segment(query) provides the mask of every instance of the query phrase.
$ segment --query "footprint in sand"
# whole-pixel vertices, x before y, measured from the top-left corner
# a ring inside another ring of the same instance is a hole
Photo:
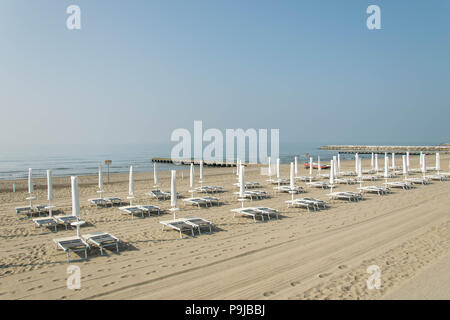
[[[294,281],[289,284],[293,287],[294,287],[299,284],[300,284],[300,281]]]
[[[276,293],[273,291],[267,291],[269,292],[264,292],[263,295],[264,296],[266,297],[274,295]]]
[[[324,278],[329,276],[330,275],[332,274],[330,273],[325,273],[317,275],[320,277],[318,278]]]
[[[337,267],[342,270],[342,269],[346,269],[348,267],[345,265],[341,265]]]

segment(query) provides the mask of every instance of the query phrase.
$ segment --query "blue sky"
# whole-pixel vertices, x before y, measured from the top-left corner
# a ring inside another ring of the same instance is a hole
[[[437,143],[449,141],[450,97],[450,1],[421,1],[339,1],[193,0],[151,1],[90,0],[54,1],[1,0],[0,5],[0,106],[1,113],[0,144],[48,143],[53,144],[142,143],[170,143],[170,133],[177,128],[193,129],[193,120],[203,120],[203,128],[279,128],[282,143],[381,143]],[[81,7],[82,30],[70,32],[66,27],[66,8],[73,3]],[[366,27],[366,7],[371,4],[380,5],[382,30],[369,31]]]

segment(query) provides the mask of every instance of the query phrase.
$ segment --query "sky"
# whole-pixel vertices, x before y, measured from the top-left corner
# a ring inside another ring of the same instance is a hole
[[[450,0],[412,1],[348,0],[344,1],[232,0],[70,0],[1,0],[0,5],[0,144],[110,144],[170,143],[171,132],[179,127],[193,131],[193,120],[202,120],[204,128],[280,129],[281,143],[354,144],[431,144],[449,142],[450,96]],[[67,7],[73,3],[81,7],[81,30],[67,30]],[[371,3],[381,7],[381,30],[368,30],[366,9]]]

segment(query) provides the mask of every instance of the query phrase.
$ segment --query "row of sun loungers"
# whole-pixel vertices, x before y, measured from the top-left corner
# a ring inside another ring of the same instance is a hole
[[[334,192],[327,195],[332,199],[346,200],[353,201],[358,201],[362,199],[363,199],[363,197],[362,193],[359,193],[347,191],[345,192]]]
[[[70,262],[69,252],[84,252],[84,259],[87,259],[88,251],[91,245],[98,247],[102,256],[104,253],[104,248],[109,247],[114,247],[118,253],[120,240],[116,237],[108,233],[104,232],[99,232],[83,235],[80,237],[76,236],[61,238],[57,238],[53,240],[57,248],[63,250],[66,254],[67,261]]]
[[[159,221],[163,226],[163,231],[166,226],[179,232],[181,239],[183,232],[187,232],[194,236],[195,236],[195,230],[197,230],[200,236],[201,232],[201,227],[209,229],[210,234],[214,226],[211,222],[202,218],[194,217],[188,217],[186,218],[180,218],[171,220],[163,221]]]
[[[256,182],[245,182],[244,185],[245,189],[256,188],[257,188],[261,187],[260,183]],[[234,186],[239,187],[240,185],[239,183],[235,183]]]
[[[304,188],[300,186],[296,186],[293,188],[292,188],[289,186],[276,186],[278,187],[274,187],[274,190],[279,192],[294,193],[298,193],[305,192]]]
[[[138,205],[136,206],[129,206],[119,207],[119,210],[126,213],[131,214],[131,215],[133,219],[135,215],[139,215],[143,218],[147,212],[150,217],[152,212],[153,213],[157,213],[157,215],[160,215],[161,211],[160,207],[155,206],[151,205]]]
[[[393,182],[385,182],[384,185],[388,186],[386,187],[397,188],[401,188],[405,190],[408,190],[413,188],[414,186],[414,184],[410,182],[406,181],[397,181]]]
[[[56,207],[45,204],[38,204],[40,205],[36,205],[33,207],[30,206],[16,207],[15,210],[19,217],[21,214],[25,214],[27,217],[31,217],[35,214],[36,214],[41,217],[41,214],[48,214],[50,209],[52,209]]]
[[[106,206],[111,205],[111,206],[118,205],[120,206],[123,202],[123,200],[121,198],[117,197],[108,197],[104,198],[98,198],[88,199],[89,202],[96,205],[96,207],[102,207]]]
[[[324,189],[329,188],[333,187],[332,186],[329,182],[325,181],[317,181],[315,182],[307,182],[306,185],[310,187],[320,188]]]
[[[252,200],[256,199],[260,200],[259,199],[269,198],[269,194],[267,192],[258,190],[254,190],[250,191],[251,190],[246,190],[244,193],[244,198],[248,198]],[[237,195],[241,194],[238,192],[233,193],[236,195]]]
[[[73,222],[75,222],[79,221],[78,217],[71,215],[61,215],[59,216],[45,217],[37,218],[33,219],[33,221],[37,226],[41,228],[46,227],[54,227],[56,232],[57,230],[57,226],[59,225],[63,225],[67,231],[69,225]]]
[[[299,198],[297,199],[284,201],[286,202],[288,207],[300,207],[305,208],[309,211],[311,209],[315,211],[320,210],[320,208],[326,209],[325,208],[327,207],[325,201],[313,198]]]
[[[223,192],[224,190],[225,189],[221,186],[201,186],[194,189],[194,190],[198,192],[209,193],[214,193]]]
[[[359,191],[363,193],[375,193],[379,195],[384,195],[390,193],[392,193],[391,192],[390,188],[386,187],[370,186],[366,186],[358,188]]]
[[[209,204],[211,207],[214,203],[218,205],[220,204],[220,199],[216,197],[208,196],[204,197],[195,197],[184,199],[183,200],[184,204],[188,203],[193,205],[197,205],[200,208],[203,204],[206,208]]]
[[[268,220],[270,220],[271,215],[274,215],[278,220],[278,217],[279,211],[275,209],[264,207],[245,207],[247,208],[242,208],[234,209],[230,210],[234,213],[234,218],[237,212],[238,213],[242,215],[249,216],[253,218],[254,222],[256,222],[257,218],[260,218],[263,222],[264,220],[264,215],[267,216]]]

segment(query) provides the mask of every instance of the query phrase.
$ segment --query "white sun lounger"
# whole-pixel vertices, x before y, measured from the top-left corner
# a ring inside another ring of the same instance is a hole
[[[42,230],[43,227],[54,227],[56,233],[57,229],[58,221],[53,217],[40,217],[42,218],[37,218],[33,219],[33,222]]]
[[[437,174],[433,175],[428,175],[423,177],[425,178],[438,181],[444,181],[448,180],[448,177],[445,175],[440,174]]]
[[[314,182],[307,182],[306,185],[310,187],[323,188],[321,189],[331,188],[332,186],[329,182],[325,181],[318,181]]]
[[[217,205],[217,207],[220,203],[220,199],[216,197],[208,196],[202,197],[202,199],[206,201],[208,201],[206,202],[212,206],[215,202]]]
[[[147,212],[149,215],[150,217],[152,212],[156,212],[159,216],[161,212],[161,211],[160,207],[151,205],[138,205],[137,207],[145,212]]]
[[[411,177],[413,178],[405,178],[405,181],[415,184],[419,184],[426,185],[430,183],[431,183],[431,179],[425,178],[415,177]]]
[[[101,206],[102,207],[106,205],[107,205],[107,201],[104,200],[106,199],[100,198],[94,198],[92,199],[88,199],[88,203],[89,201],[90,203],[95,205],[97,207]]]
[[[18,216],[20,216],[20,214],[24,214],[24,212],[27,216],[32,216],[33,208],[30,206],[25,206],[21,207],[16,207],[15,210]]]
[[[293,192],[294,193],[298,193],[305,192],[304,188],[300,186],[295,186],[292,190],[290,186],[278,186],[273,188],[275,189],[273,190],[280,192],[285,192],[289,193]]]
[[[121,211],[132,215],[132,219],[133,219],[135,215],[141,215],[142,218],[144,218],[144,216],[145,210],[141,208],[138,206],[122,206],[124,207],[119,207],[119,211],[120,209]]]
[[[358,188],[361,192],[366,193],[364,192],[371,193],[375,193],[379,195],[384,195],[391,192],[389,188],[385,187],[371,186],[366,186]]]
[[[346,200],[353,201],[358,201],[363,198],[361,193],[349,192],[334,192],[327,195],[332,199]]]
[[[159,200],[165,200],[169,198],[170,198],[171,194],[172,193],[160,190],[152,190],[145,195],[149,195],[154,197]]]
[[[414,185],[411,183],[409,182],[398,181],[394,182],[386,182],[383,184],[389,187],[401,188],[405,190],[409,190],[409,189],[413,188]]]
[[[250,207],[250,209],[253,209],[259,212],[264,215],[264,214],[267,215],[269,221],[271,219],[271,215],[274,215],[278,220],[279,212],[279,211],[275,209],[266,207]]]
[[[184,204],[188,203],[193,205],[197,205],[199,209],[202,206],[200,205],[205,205],[206,208],[208,206],[208,202],[205,200],[199,197],[192,197],[194,198],[189,198],[183,199],[181,200],[185,203]]]
[[[103,249],[106,247],[115,247],[117,252],[119,252],[119,246],[120,240],[116,237],[108,233],[104,232],[95,232],[97,233],[85,234],[87,235],[82,235],[82,238],[87,242],[91,244],[92,244],[100,249],[101,255],[103,255]]]
[[[121,205],[123,200],[121,199],[123,198],[115,197],[108,197],[103,199],[108,203],[112,205],[110,206],[118,205],[120,206]]]
[[[71,223],[79,221],[79,219],[77,216],[69,215],[61,215],[59,216],[54,216],[53,218],[60,224],[64,225],[67,231],[68,228],[68,225],[72,224]]]
[[[279,178],[281,179],[270,180],[270,179],[266,181],[272,184],[276,184],[285,185],[290,183],[290,181],[291,180],[287,179]]]
[[[188,217],[184,218],[176,219],[178,220],[186,222],[186,223],[191,225],[196,229],[198,230],[199,234],[201,234],[201,228],[204,227],[208,228],[210,233],[212,233],[212,228],[214,227],[213,223],[209,221],[202,218],[196,217]]]
[[[244,186],[245,188],[246,189],[257,188],[261,187],[260,183],[256,182],[245,182]],[[240,184],[238,183],[236,183],[232,185],[235,185],[233,186],[240,187]]]
[[[234,209],[230,210],[234,213],[233,217],[235,217],[236,213],[242,214],[243,215],[252,217],[255,223],[257,217],[260,217],[262,221],[264,221],[264,217],[262,212],[257,210],[253,208],[237,208],[239,209]]]
[[[182,237],[182,232],[189,231],[191,232],[192,236],[194,236],[194,227],[193,225],[188,223],[182,219],[176,219],[174,220],[160,221],[160,222],[163,226],[163,231],[165,227],[167,227],[179,231],[180,237],[181,239]]]
[[[300,199],[295,199],[293,200],[286,200],[285,203],[287,203],[288,207],[299,207],[306,208],[309,212],[310,210],[311,209],[316,210],[316,206],[312,202],[299,200]]]
[[[246,190],[244,193],[244,198],[250,198],[252,201],[255,197],[255,199],[260,199],[267,198],[268,196],[267,192],[258,190],[254,190],[250,191],[251,190]],[[234,192],[235,195],[239,195],[241,193],[237,192]]]
[[[309,203],[311,203],[318,209],[322,208],[325,209],[327,208],[327,202],[319,199],[311,198],[298,198],[294,200],[303,201]]]
[[[207,193],[212,193],[223,192],[223,187],[221,186],[201,186],[194,189],[198,192]]]
[[[356,179],[352,178],[335,178],[334,181],[335,183],[340,184],[355,184],[357,183]]]
[[[339,175],[344,176],[356,176],[357,174],[356,172],[352,171],[343,171],[339,172]]]
[[[85,258],[83,259],[87,259],[87,249],[89,248],[89,244],[87,243],[81,238],[77,236],[71,236],[73,237],[58,238],[53,240],[56,245],[57,249],[61,249],[66,253],[67,261],[70,262],[69,255],[69,251],[76,252],[84,252]]]
[[[295,180],[299,180],[305,182],[307,182],[311,180],[312,181],[316,180],[315,179],[314,177],[306,176],[299,176],[295,177]]]

